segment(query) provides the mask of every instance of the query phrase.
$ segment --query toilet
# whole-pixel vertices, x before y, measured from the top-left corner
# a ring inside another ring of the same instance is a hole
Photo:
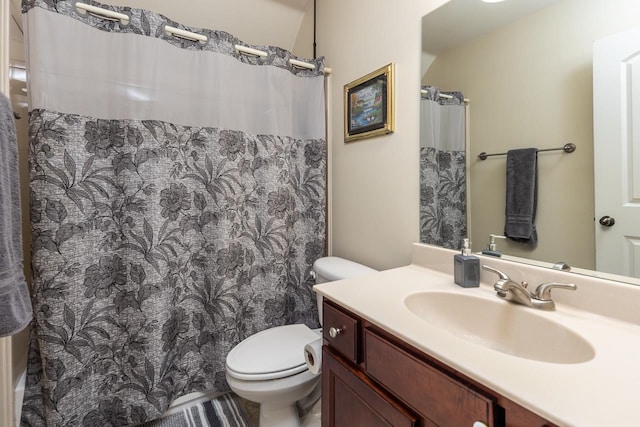
[[[305,400],[305,406],[310,406],[309,400],[314,398],[316,393],[319,395],[319,383],[322,376],[312,374],[307,367],[304,355],[304,345],[321,338],[321,330],[313,330],[302,324],[275,327],[259,332],[243,340],[230,351],[226,359],[226,378],[231,390],[241,397],[260,404],[260,427],[301,427],[296,402]],[[355,277],[376,272],[374,269],[337,257],[325,257],[317,260],[313,266],[316,284]],[[317,299],[319,316],[322,324],[322,298],[319,294]],[[304,422],[305,426],[312,426],[314,422]]]

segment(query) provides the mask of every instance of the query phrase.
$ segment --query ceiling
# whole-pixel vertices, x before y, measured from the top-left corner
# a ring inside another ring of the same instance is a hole
[[[451,0],[439,8],[424,16],[422,22],[422,51],[429,54],[436,55],[452,47],[457,46],[516,20],[520,18],[554,3],[560,0],[510,0],[498,3],[488,3],[478,0]],[[456,28],[450,28],[450,22],[456,22]]]
[[[246,43],[254,45],[268,45],[277,46],[292,51],[306,11],[311,7],[313,0],[189,0],[188,2],[172,0],[103,0],[101,3],[147,9],[164,15],[182,24],[194,27],[227,31]],[[21,0],[11,0],[11,6],[13,19],[12,26],[12,37],[22,40],[22,19],[20,11]]]

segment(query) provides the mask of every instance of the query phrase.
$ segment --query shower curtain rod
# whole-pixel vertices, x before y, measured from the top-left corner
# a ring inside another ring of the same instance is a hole
[[[445,99],[453,99],[453,96],[441,93],[439,93],[438,96]],[[420,90],[421,94],[428,94],[429,92],[423,89]],[[466,98],[465,98],[462,100],[466,103],[470,103],[470,99]]]
[[[118,20],[124,25],[128,24],[130,19],[128,15],[116,12],[84,3],[76,1],[75,5],[79,13],[88,13],[105,19],[117,21]],[[165,32],[176,37],[199,42],[203,44],[207,43],[208,37],[204,35],[184,30],[167,25],[164,28]],[[240,45],[235,45],[235,51],[262,57],[267,56],[266,52]],[[289,63],[293,66],[307,69],[314,70],[316,65],[295,59],[289,59]],[[325,66],[324,73],[331,74],[331,69]]]

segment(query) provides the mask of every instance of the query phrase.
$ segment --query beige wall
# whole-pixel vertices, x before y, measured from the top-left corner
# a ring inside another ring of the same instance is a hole
[[[385,269],[409,264],[411,244],[418,241],[418,207],[419,95],[421,51],[421,19],[424,14],[443,4],[445,0],[401,0],[387,1],[323,0],[318,2],[318,55],[325,55],[327,65],[332,68],[330,83],[330,117],[332,129],[329,139],[332,150],[332,226],[333,254],[364,263],[378,269]],[[345,144],[343,133],[343,86],[389,63],[396,63],[396,130],[393,134]]]
[[[299,30],[291,52],[300,57],[307,58],[313,58],[313,0],[310,0],[301,21]]]
[[[480,152],[503,152],[512,148],[536,147],[541,148],[560,147],[567,142],[576,143],[576,153],[568,155],[557,152],[539,154],[539,180],[537,220],[539,243],[535,250],[525,249],[520,245],[502,240],[497,243],[506,253],[554,262],[562,260],[572,265],[591,269],[595,267],[594,208],[593,191],[592,72],[592,41],[637,25],[637,17],[640,10],[640,2],[632,0],[565,0],[505,28],[438,56],[422,81],[449,90],[462,90],[471,101],[471,177],[472,239],[475,251],[485,247],[490,233],[501,234],[504,226],[505,192],[505,157],[494,157],[480,162],[475,156]]]

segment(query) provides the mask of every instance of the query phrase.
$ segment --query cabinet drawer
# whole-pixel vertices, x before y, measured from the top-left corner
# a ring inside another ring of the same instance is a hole
[[[488,426],[494,426],[493,402],[485,396],[481,395],[397,346],[369,329],[364,330],[365,349],[365,372],[403,401],[414,410],[436,425],[443,427],[472,426],[477,420]]]
[[[323,337],[329,344],[333,348],[349,360],[357,364],[360,363],[359,338],[359,320],[356,318],[326,302],[323,302]]]

